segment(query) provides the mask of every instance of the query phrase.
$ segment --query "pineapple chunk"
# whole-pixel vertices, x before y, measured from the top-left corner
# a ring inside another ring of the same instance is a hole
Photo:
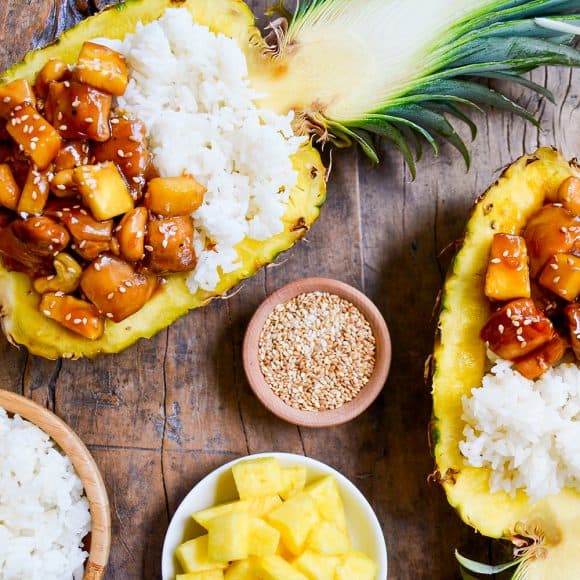
[[[120,96],[124,94],[128,81],[127,66],[124,57],[119,53],[102,45],[91,42],[85,42],[82,46],[74,72],[74,77],[81,82],[87,84],[116,96]]]
[[[313,497],[304,493],[295,496],[268,514],[267,519],[274,527],[280,531],[282,540],[288,549],[295,555],[300,554],[312,529],[319,523],[320,520]]]
[[[302,554],[293,562],[293,566],[301,572],[310,580],[334,580],[335,576],[335,571],[341,560],[338,556],[326,556],[307,550]]]
[[[8,118],[12,110],[17,106],[27,103],[35,107],[36,105],[36,99],[31,85],[25,79],[18,79],[0,86],[0,117]]]
[[[281,473],[282,483],[282,488],[279,494],[285,501],[299,492],[302,491],[306,483],[306,470],[304,466],[294,466],[292,467],[282,469]]]
[[[256,580],[260,577],[257,574],[255,563],[255,559],[250,557],[250,558],[232,563],[225,572],[225,580]]]
[[[18,201],[21,193],[17,183],[16,182],[10,166],[7,164],[0,164],[0,205],[14,211],[17,209]]]
[[[268,496],[245,500],[248,505],[248,510],[251,515],[258,517],[264,517],[274,509],[283,503],[278,494],[273,496]]]
[[[531,380],[535,380],[551,367],[557,363],[565,354],[567,347],[566,341],[559,336],[557,332],[554,332],[553,337],[547,342],[532,352],[516,360],[513,367],[525,377]]]
[[[47,293],[42,296],[39,309],[45,316],[54,320],[64,327],[90,340],[95,340],[101,337],[104,332],[104,322],[96,308],[88,302],[81,300],[69,295],[63,295],[59,293]]]
[[[70,77],[70,71],[68,65],[62,61],[54,58],[51,58],[43,67],[38,74],[35,81],[34,87],[35,93],[41,98],[45,100],[48,95],[50,83],[62,81]]]
[[[335,580],[375,580],[378,570],[378,565],[364,554],[356,551],[346,555],[336,569]]]
[[[281,470],[278,461],[273,458],[261,458],[252,460],[239,462],[233,466],[232,471],[238,492],[241,499],[255,498],[276,495],[281,490]]]
[[[280,556],[274,555],[261,558],[256,558],[256,573],[255,579],[264,580],[308,580],[308,578]],[[353,576],[350,580],[354,580]]]
[[[19,214],[38,214],[42,213],[48,199],[50,188],[47,171],[42,172],[37,170],[32,166],[30,169],[18,203],[17,210]]]
[[[84,204],[89,208],[94,217],[98,220],[104,221],[131,211],[134,207],[134,203],[124,180],[114,163],[109,162],[96,165],[87,165],[74,169],[73,177],[83,199]]]
[[[177,559],[182,568],[186,572],[195,572],[226,568],[229,562],[213,560],[209,557],[208,550],[208,535],[204,535],[179,545],[175,553]]]
[[[7,131],[29,158],[42,170],[46,169],[55,158],[61,148],[61,138],[55,128],[51,125],[30,105],[25,104],[14,108],[10,119],[6,126]]]
[[[172,217],[191,214],[201,205],[206,189],[191,176],[181,176],[183,177],[155,178],[150,181],[144,203],[153,213],[168,217]]]
[[[248,545],[249,554],[256,556],[268,556],[276,553],[280,540],[280,532],[260,518],[250,518],[249,547]]]
[[[559,187],[557,194],[558,201],[564,205],[564,207],[576,215],[580,215],[580,178],[572,176],[570,176]]]
[[[209,537],[208,542],[208,553],[211,559],[223,561],[241,560],[248,557],[250,524],[250,518],[247,512],[234,512],[215,517],[209,521],[208,526]]]
[[[342,500],[336,480],[331,476],[327,476],[307,486],[304,491],[313,498],[321,518],[327,521],[334,523],[340,530],[347,531],[346,517]]]
[[[568,301],[573,302],[580,294],[580,258],[572,254],[563,253],[556,254],[548,261],[539,278],[539,283],[546,288]]]
[[[228,514],[242,512],[249,512],[249,504],[245,501],[237,500],[239,501],[230,502],[222,504],[196,512],[192,516],[193,519],[202,526],[207,529],[210,521],[216,517]]]
[[[341,555],[349,552],[352,548],[348,533],[338,528],[334,523],[327,522],[323,522],[313,529],[307,541],[307,547],[311,550],[324,555]]]
[[[181,574],[176,574],[176,580],[223,580],[224,576],[223,570],[219,569],[220,570],[209,570],[197,572]]]
[[[527,250],[524,237],[500,233],[494,235],[491,246],[489,263],[487,269],[485,283],[485,294],[490,300],[505,301],[523,297],[530,297],[531,292]]]
[[[565,307],[564,312],[566,318],[569,331],[571,347],[577,359],[580,360],[580,303],[574,303]]]

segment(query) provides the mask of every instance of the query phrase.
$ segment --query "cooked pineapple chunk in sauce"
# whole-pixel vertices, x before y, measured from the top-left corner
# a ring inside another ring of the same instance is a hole
[[[21,192],[12,172],[10,165],[4,163],[0,165],[0,205],[11,210],[16,211]]]
[[[133,209],[134,203],[125,181],[114,163],[110,161],[95,165],[87,165],[76,168],[73,174],[74,180],[81,194],[83,201],[97,220],[106,220],[123,214]]]
[[[71,74],[69,66],[65,63],[57,59],[52,58],[46,63],[38,74],[35,81],[34,88],[35,94],[42,99],[46,99],[48,95],[50,83],[55,82],[70,80]]]
[[[519,236],[499,233],[495,234],[491,245],[490,258],[486,274],[485,287],[485,294],[490,300],[503,301],[524,297],[530,297],[530,280],[527,251],[525,240]]]
[[[580,178],[571,176],[566,179],[560,186],[557,193],[558,201],[567,209],[576,215],[580,215]]]
[[[488,343],[490,349],[501,358],[512,360],[531,352],[552,338],[554,330],[550,319],[543,315],[530,298],[522,298],[510,302],[493,314],[481,331],[481,338]]]
[[[39,308],[44,315],[56,321],[64,327],[75,333],[91,340],[95,340],[101,337],[104,332],[104,322],[95,306],[86,301],[74,297],[70,295],[63,295],[60,293],[47,293],[42,296]]]
[[[566,341],[555,332],[553,337],[547,342],[534,351],[520,358],[515,361],[514,368],[518,371],[525,377],[532,380],[538,378],[547,370],[562,359],[565,353],[567,346]]]
[[[88,84],[96,88],[116,96],[124,95],[128,82],[128,77],[127,66],[124,57],[119,53],[102,45],[91,42],[85,42],[82,47],[73,74],[78,81]]]
[[[73,169],[79,166],[89,164],[89,151],[90,153],[89,142],[86,140],[73,140],[65,142],[54,160],[55,172],[69,169]]]
[[[6,130],[22,150],[40,170],[47,169],[56,156],[61,146],[61,139],[55,128],[30,105],[19,105],[13,109]]]
[[[537,276],[551,257],[555,254],[570,252],[575,249],[580,250],[580,218],[563,207],[551,204],[543,207],[531,218],[526,227],[524,234],[530,259],[530,267],[532,276]]]
[[[580,361],[580,303],[576,302],[565,307],[564,312],[566,319],[569,332],[571,346],[575,356]]]
[[[580,294],[580,258],[572,254],[562,253],[553,256],[548,262],[544,268],[539,278],[539,283],[543,286],[562,298],[571,302],[577,299]]]
[[[31,167],[25,184],[20,197],[17,208],[17,212],[22,215],[32,215],[41,214],[45,206],[49,196],[50,190],[49,177],[53,174],[49,171],[40,171],[33,167]]]
[[[145,206],[149,208],[153,213],[167,217],[184,216],[192,213],[201,205],[206,188],[200,184],[192,176],[181,176],[183,177],[163,178],[154,178],[149,183],[147,192],[145,198]]]
[[[83,271],[80,284],[82,291],[101,313],[115,322],[120,322],[142,308],[151,297],[158,285],[158,281],[155,276],[135,271],[131,265],[123,260],[111,255],[102,254]]]
[[[112,103],[112,96],[88,85],[72,81],[63,82],[54,82],[49,85],[49,91],[45,106],[45,113],[48,119],[65,139],[89,139],[100,142],[108,140],[111,134],[109,123],[109,119]]]
[[[122,257],[128,261],[133,262],[137,262],[141,260],[145,257],[145,237],[148,217],[148,213],[147,209],[141,206],[124,215],[117,228],[116,236],[119,244],[119,250]]]
[[[0,117],[9,118],[12,111],[15,107],[26,103],[34,107],[36,106],[36,98],[33,90],[30,84],[25,79],[18,79],[0,86]]]

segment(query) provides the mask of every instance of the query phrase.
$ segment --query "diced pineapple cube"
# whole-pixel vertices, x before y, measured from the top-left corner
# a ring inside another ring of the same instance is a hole
[[[282,499],[277,495],[272,496],[267,496],[245,500],[248,505],[248,513],[257,517],[264,517],[274,509],[282,504]]]
[[[268,514],[267,521],[280,531],[282,539],[288,549],[295,555],[300,554],[312,529],[320,520],[313,498],[309,495],[302,493],[295,496]]]
[[[221,515],[211,519],[208,523],[209,538],[208,541],[208,553],[211,559],[221,561],[227,561],[240,560],[248,557],[249,543],[250,518],[247,512],[234,512]]]
[[[551,367],[560,361],[564,355],[568,347],[568,342],[561,337],[555,331],[553,336],[549,341],[530,353],[519,358],[514,361],[514,368],[525,377],[531,380],[535,380],[539,377]]]
[[[241,499],[255,498],[259,497],[277,495],[281,488],[281,470],[278,461],[274,458],[259,458],[251,460],[239,462],[233,466],[232,471],[238,492]]]
[[[16,182],[9,164],[0,164],[0,205],[14,211],[17,209],[18,201],[21,193],[17,183]]]
[[[254,578],[261,580],[308,580],[306,576],[281,557],[276,555],[260,558],[256,558],[256,568],[257,574]]]
[[[280,532],[260,518],[250,518],[249,545],[249,554],[256,556],[266,556],[275,554],[277,550],[280,540]]]
[[[27,103],[35,107],[36,105],[36,99],[31,85],[25,79],[18,79],[0,86],[0,116],[5,118],[9,117],[12,110],[17,106]]]
[[[218,561],[210,558],[208,552],[208,535],[204,535],[181,544],[176,550],[175,554],[178,561],[182,568],[186,572],[194,572],[218,569],[224,569],[228,566],[228,561]]]
[[[338,556],[326,556],[307,550],[302,554],[293,562],[293,566],[301,572],[310,580],[334,580],[336,569],[341,560]]]
[[[51,58],[42,68],[36,77],[34,88],[35,92],[40,98],[45,99],[47,98],[50,83],[62,81],[69,77],[70,79],[70,70],[67,64],[55,58]]]
[[[567,301],[573,302],[580,294],[580,258],[570,253],[560,253],[554,255],[548,262],[544,268],[539,278],[539,283]]]
[[[197,572],[181,574],[176,574],[176,580],[223,580],[224,576],[223,570],[209,570]]]
[[[30,105],[25,104],[14,107],[9,121],[6,126],[8,132],[29,158],[42,170],[46,169],[55,158],[61,147],[61,138],[55,128],[51,125]]]
[[[491,246],[489,263],[487,269],[485,283],[485,294],[490,300],[503,301],[526,297],[530,297],[531,290],[527,250],[525,239],[521,236],[499,233],[494,235]]]
[[[43,210],[48,199],[50,188],[47,171],[42,172],[37,170],[32,166],[28,173],[26,181],[19,200],[17,209],[18,213],[31,215],[40,214]]]
[[[192,176],[180,176],[182,177],[154,178],[149,182],[147,192],[144,203],[153,213],[164,216],[171,217],[191,214],[201,205],[206,188],[200,184]]]
[[[306,470],[304,466],[292,466],[294,467],[285,468],[281,470],[282,488],[279,493],[282,498],[286,500],[301,491],[302,491],[306,483]]]
[[[250,558],[232,563],[225,572],[225,580],[257,580],[259,577],[257,572],[254,558],[250,557]]]
[[[354,551],[344,556],[341,562],[336,569],[335,580],[375,580],[378,570],[378,565],[363,553]]]
[[[127,86],[128,82],[127,66],[124,57],[119,53],[102,45],[91,42],[85,42],[82,46],[74,72],[75,78],[81,82],[88,84],[96,88],[117,96],[123,95]]]
[[[309,549],[324,555],[341,555],[349,552],[352,548],[348,533],[338,528],[336,524],[329,522],[322,522],[313,529],[307,541],[307,546]]]
[[[64,327],[90,340],[95,340],[101,337],[104,332],[104,323],[98,311],[92,304],[69,295],[62,295],[62,293],[44,293],[40,302],[39,309],[45,316],[54,320]]]
[[[208,530],[208,523],[216,517],[231,513],[242,512],[249,512],[249,505],[247,501],[237,500],[239,501],[230,502],[222,504],[193,513],[192,518],[202,526]]]
[[[97,220],[104,221],[125,213],[133,209],[134,203],[126,184],[114,163],[109,162],[96,165],[86,165],[74,169],[73,178],[81,194],[84,203],[90,210],[92,214]]]
[[[313,483],[306,486],[304,492],[313,498],[321,518],[327,521],[335,523],[340,530],[347,531],[346,517],[343,504],[338,485],[334,477],[329,475],[322,478]]]

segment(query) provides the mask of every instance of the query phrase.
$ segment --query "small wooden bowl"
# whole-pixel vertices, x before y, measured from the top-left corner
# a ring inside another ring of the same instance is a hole
[[[9,413],[19,415],[44,431],[70,459],[83,484],[85,493],[89,502],[91,517],[90,550],[85,566],[84,580],[101,580],[104,576],[108,560],[111,541],[111,523],[108,497],[102,477],[96,464],[89,451],[73,430],[63,421],[53,413],[37,404],[29,399],[0,388],[0,405]]]
[[[273,414],[290,423],[302,426],[319,428],[342,424],[353,419],[365,411],[378,396],[384,385],[388,375],[391,359],[391,340],[385,320],[373,302],[360,291],[349,285],[333,279],[321,278],[304,278],[288,284],[272,294],[260,305],[251,320],[246,331],[243,344],[243,364],[248,381],[256,396]],[[258,346],[262,329],[268,317],[275,307],[301,294],[314,291],[327,292],[338,296],[350,302],[357,307],[368,321],[376,340],[376,360],[374,370],[368,382],[354,399],[336,409],[320,411],[303,411],[287,405],[274,393],[266,382],[260,368],[258,357]]]

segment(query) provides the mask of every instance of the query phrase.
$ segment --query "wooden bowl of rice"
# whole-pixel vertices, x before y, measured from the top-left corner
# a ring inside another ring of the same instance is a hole
[[[250,386],[262,404],[278,417],[290,423],[307,427],[330,427],[353,420],[370,406],[380,393],[386,382],[391,362],[391,340],[385,320],[375,304],[364,294],[352,286],[337,280],[325,278],[307,278],[294,281],[270,295],[256,311],[247,328],[243,345],[243,365]]]
[[[95,462],[89,451],[81,440],[69,426],[52,412],[42,407],[29,399],[0,388],[0,406],[10,415],[17,415],[33,424],[49,436],[63,453],[69,458],[84,488],[84,493],[88,501],[91,520],[91,530],[84,542],[89,553],[84,565],[84,580],[99,580],[104,577],[109,555],[111,540],[111,523],[109,502],[103,479]]]

